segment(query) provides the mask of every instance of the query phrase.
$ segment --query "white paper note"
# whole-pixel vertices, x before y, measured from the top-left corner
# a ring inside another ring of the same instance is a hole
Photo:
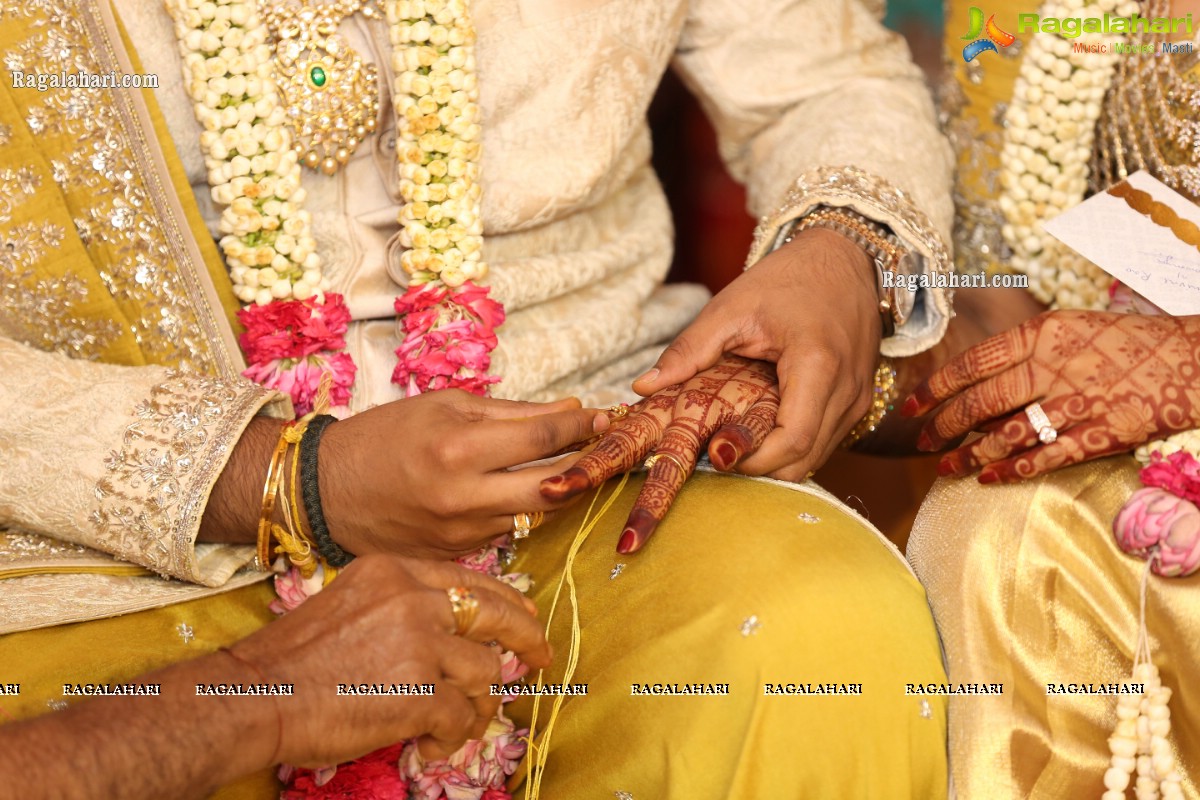
[[[1200,227],[1200,207],[1144,171],[1138,171],[1125,181],[1138,195],[1133,201],[1141,210],[1136,209],[1123,197],[1102,191],[1044,224],[1046,231],[1173,316],[1200,314],[1200,248],[1181,237],[1169,226],[1172,219],[1187,220]],[[1146,213],[1147,204],[1154,209],[1158,222]]]

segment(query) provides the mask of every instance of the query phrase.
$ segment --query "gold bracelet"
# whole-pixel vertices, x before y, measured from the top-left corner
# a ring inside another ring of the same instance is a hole
[[[305,579],[311,578],[321,562],[315,540],[304,528],[299,512],[300,507],[299,480],[299,444],[308,426],[311,414],[284,432],[284,438],[292,448],[290,478],[287,482],[287,489],[281,497],[286,528],[275,523],[272,529],[278,544],[274,552],[285,556]]]
[[[289,422],[283,425],[279,441],[271,459],[265,483],[257,532],[256,551],[256,566],[261,571],[271,570],[270,555],[270,545],[272,534],[272,523],[276,501],[283,476],[282,466],[288,446],[286,435],[287,429],[293,425]]]
[[[832,230],[846,237],[863,249],[873,263],[876,274],[877,295],[884,339],[893,335],[896,327],[904,323],[911,312],[911,301],[911,296],[901,297],[894,284],[884,280],[884,273],[890,273],[895,276],[909,252],[898,237],[883,226],[863,216],[850,208],[822,206],[817,208],[797,222],[796,232],[816,227]]]
[[[893,409],[897,394],[895,366],[890,358],[882,357],[875,373],[872,401],[870,408],[867,413],[852,429],[840,445],[844,448],[849,448],[861,439],[877,429],[889,411]]]

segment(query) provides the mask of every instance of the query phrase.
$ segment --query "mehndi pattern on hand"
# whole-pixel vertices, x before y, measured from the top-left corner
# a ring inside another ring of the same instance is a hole
[[[571,468],[542,482],[542,495],[557,501],[572,497],[599,485],[614,475],[627,472],[650,459],[648,476],[618,542],[618,552],[631,553],[645,545],[694,469],[702,447],[706,446],[717,469],[731,470],[741,458],[755,450],[773,428],[780,400],[774,367],[770,363],[728,355],[684,383],[666,388],[629,407],[628,412],[611,411],[612,427],[589,442],[590,448]]]
[[[1062,310],[1049,312],[965,351],[929,377],[906,402],[902,414],[915,417],[946,403],[924,426],[918,448],[935,451],[974,429],[985,435],[945,455],[938,468],[942,476],[962,476],[981,469],[980,483],[1022,480],[1076,463],[1130,450],[1151,439],[1200,425],[1200,319]],[[1058,434],[1054,442],[1042,443],[1023,408],[1038,401]]]

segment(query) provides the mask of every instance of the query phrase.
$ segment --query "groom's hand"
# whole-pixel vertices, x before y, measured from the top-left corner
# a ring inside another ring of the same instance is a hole
[[[776,363],[781,399],[776,426],[754,453],[741,453],[736,461],[719,466],[744,473],[800,481],[823,463],[869,408],[881,333],[874,268],[865,252],[839,233],[821,229],[802,230],[790,243],[770,253],[719,293],[661,355],[654,369],[637,379],[632,388],[644,397],[681,382],[713,364],[726,352]]]

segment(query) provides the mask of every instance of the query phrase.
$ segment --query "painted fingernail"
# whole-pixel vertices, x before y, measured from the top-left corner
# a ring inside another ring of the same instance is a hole
[[[926,431],[922,430],[917,440],[916,446],[918,450],[925,451],[930,451],[934,449],[933,441]]]
[[[568,499],[586,490],[589,484],[589,479],[586,472],[577,467],[572,467],[561,475],[546,479],[542,482],[541,489],[543,496],[559,499]]]
[[[937,474],[941,477],[946,477],[957,474],[958,471],[955,463],[948,459],[942,459],[937,466]]]
[[[628,554],[640,549],[644,546],[653,533],[659,522],[652,514],[644,509],[638,508],[631,513],[627,521],[626,527],[618,544],[618,552],[622,554]]]
[[[993,471],[984,470],[979,476],[978,481],[981,484],[991,484],[999,482],[1000,478],[999,474]]]
[[[736,463],[740,456],[736,449],[729,442],[721,442],[717,447],[714,454],[716,457],[717,465],[720,469],[725,470],[731,469]]]
[[[621,554],[628,554],[634,551],[637,540],[636,532],[632,528],[627,528],[622,534],[617,546],[617,552]]]
[[[910,395],[905,401],[901,409],[901,415],[908,417],[915,416],[919,409],[920,405],[915,395]]]

